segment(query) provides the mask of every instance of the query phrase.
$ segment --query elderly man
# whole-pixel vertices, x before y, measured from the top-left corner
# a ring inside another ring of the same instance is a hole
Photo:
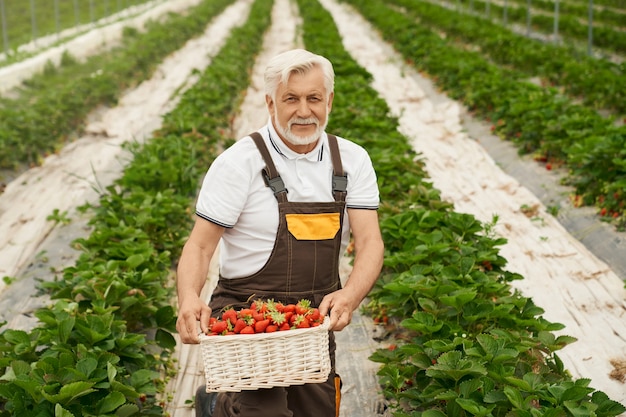
[[[334,362],[335,343],[331,333],[341,330],[350,323],[354,311],[372,288],[381,270],[384,250],[377,215],[379,196],[374,169],[366,150],[352,142],[325,132],[334,97],[334,71],[329,59],[298,48],[272,58],[265,72],[266,105],[270,116],[267,125],[231,146],[214,161],[205,176],[196,206],[197,219],[182,253],[177,273],[177,283],[179,310],[177,329],[184,343],[198,343],[198,322],[201,331],[208,332],[210,316],[226,306],[245,306],[252,297],[273,299],[289,304],[308,298],[330,321],[330,348],[332,369],[327,382],[230,393],[206,393],[201,386],[196,397],[197,415],[220,417],[232,416],[305,417],[335,416],[339,405]],[[220,248],[220,275],[218,284],[208,305],[199,298],[208,273],[209,263],[218,244]],[[352,270],[343,288],[339,278],[339,261],[352,237],[355,256]]]

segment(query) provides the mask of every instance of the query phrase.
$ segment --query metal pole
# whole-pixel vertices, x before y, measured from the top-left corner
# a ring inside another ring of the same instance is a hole
[[[54,8],[55,22],[55,26],[57,38],[58,40],[60,37],[60,26],[59,7],[58,0],[54,0]]]
[[[588,38],[587,43],[587,55],[591,56],[594,53],[591,49],[593,45],[593,0],[589,0],[589,28],[587,38]]]
[[[554,40],[556,44],[558,41],[559,18],[559,0],[555,0],[554,17]]]
[[[2,26],[3,43],[4,47],[5,54],[8,53],[9,49],[9,45],[8,32],[6,22],[5,7],[4,0],[0,0],[0,14]]]
[[[78,0],[74,0],[74,7],[75,21],[75,25],[77,28],[80,24],[80,16],[79,5]]]
[[[33,42],[36,42],[38,35],[37,25],[36,14],[35,0],[30,0],[31,17],[31,21],[32,37]]]
[[[527,0],[527,10],[526,29],[527,34],[528,38],[530,36],[531,28],[531,0]]]

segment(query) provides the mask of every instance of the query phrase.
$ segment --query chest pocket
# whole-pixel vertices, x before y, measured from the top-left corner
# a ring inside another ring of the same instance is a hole
[[[290,233],[298,240],[324,240],[333,239],[336,235],[340,228],[340,213],[333,213],[296,214],[286,214],[287,227]]]

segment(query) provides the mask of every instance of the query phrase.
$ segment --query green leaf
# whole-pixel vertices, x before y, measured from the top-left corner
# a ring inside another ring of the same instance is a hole
[[[166,331],[161,329],[157,329],[155,336],[155,340],[156,340],[159,346],[165,349],[174,349],[176,346],[176,340],[172,334]]]
[[[65,409],[59,404],[57,403],[55,406],[55,417],[75,417],[74,414]]]
[[[139,254],[133,254],[126,259],[126,262],[131,269],[135,269],[143,263],[144,263],[145,259],[143,255]]]
[[[92,388],[93,382],[79,381],[62,386],[57,394],[49,394],[43,391],[43,395],[49,402],[66,404],[73,401],[78,398],[88,394],[96,390]]]
[[[508,399],[514,407],[522,410],[526,410],[527,408],[522,395],[519,390],[511,386],[504,386],[504,393]]]
[[[423,417],[447,417],[447,415],[441,411],[437,410],[426,410],[420,415]]]
[[[130,417],[135,415],[140,412],[139,411],[139,407],[137,405],[133,404],[124,404],[117,409],[115,413],[116,417]]]
[[[481,414],[481,409],[483,413],[486,409],[484,407],[480,407],[478,403],[474,400],[461,398],[458,398],[454,401],[462,408],[473,415],[483,415],[485,414]]]
[[[425,371],[427,375],[434,378],[451,379],[457,381],[466,376],[475,376],[486,375],[487,371],[481,363],[467,358],[463,358],[461,352],[457,351],[451,351],[443,354],[438,358],[437,363]]]
[[[104,414],[109,413],[115,410],[126,402],[124,395],[119,392],[115,391],[111,392],[97,403],[97,409],[100,414]]]
[[[176,316],[173,307],[168,305],[163,307],[159,308],[155,314],[157,326],[163,328],[168,328],[168,326],[176,322]]]
[[[79,360],[76,365],[76,369],[82,373],[86,378],[90,378],[93,371],[97,368],[98,364],[97,360],[91,357],[90,357]]]
[[[430,313],[424,312],[417,312],[413,314],[412,318],[405,319],[401,323],[402,326],[415,331],[426,334],[431,334],[436,332],[442,328],[444,323],[442,321],[438,321],[435,316]]]

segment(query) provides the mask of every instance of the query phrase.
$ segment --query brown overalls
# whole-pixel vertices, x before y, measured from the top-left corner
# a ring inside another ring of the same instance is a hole
[[[295,303],[301,299],[309,299],[316,308],[325,295],[341,288],[338,265],[346,194],[347,178],[343,171],[336,137],[328,134],[333,170],[333,194],[336,201],[315,203],[291,202],[287,201],[287,191],[277,171],[261,135],[255,132],[251,136],[259,149],[266,164],[263,174],[267,185],[271,188],[278,202],[279,214],[279,224],[275,243],[268,261],[257,273],[244,278],[230,279],[220,278],[209,305],[217,315],[224,306],[247,307],[253,299],[272,299],[286,303]],[[298,385],[220,394],[213,417],[336,417],[337,398],[334,361],[335,348],[334,333],[330,332],[331,373],[326,383]]]

